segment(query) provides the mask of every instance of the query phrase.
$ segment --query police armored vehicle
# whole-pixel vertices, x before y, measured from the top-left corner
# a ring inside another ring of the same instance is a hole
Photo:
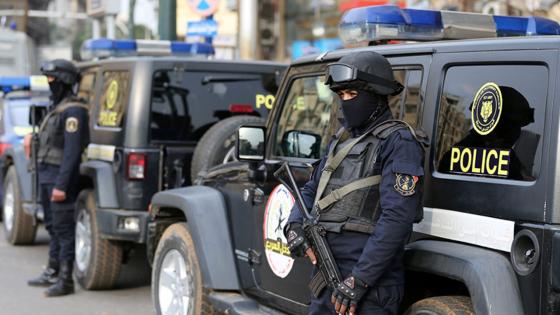
[[[28,76],[26,77],[0,77],[0,87],[1,91],[0,104],[0,189],[2,201],[2,216],[6,239],[11,244],[18,245],[29,244],[34,241],[38,222],[34,219],[34,213],[24,210],[31,209],[32,197],[32,177],[28,170],[29,162],[23,144],[25,135],[31,133],[33,130],[29,120],[31,106],[44,108],[48,106],[49,87],[45,76]],[[41,218],[43,213],[39,212],[37,217]]]
[[[374,51],[383,55],[391,62],[395,77],[404,87],[404,92],[388,100],[393,116],[426,133],[430,143],[425,155],[423,220],[414,225],[414,233],[405,251],[406,285],[401,311],[412,314],[557,314],[560,310],[560,228],[558,159],[560,140],[558,122],[560,95],[557,89],[560,51],[559,23],[536,17],[510,17],[454,12],[401,9],[395,6],[356,8],[342,16],[340,35],[347,44],[372,43],[379,45],[330,52],[301,59],[292,64],[285,76],[266,126],[243,127],[239,132],[239,161],[212,168],[197,186],[160,192],[153,196],[148,241],[149,257],[153,259],[152,292],[155,311],[159,314],[170,314],[179,308],[179,314],[204,314],[210,309],[236,314],[285,312],[305,315],[310,299],[308,285],[311,266],[308,259],[292,260],[282,231],[295,198],[272,174],[286,162],[290,165],[300,186],[308,180],[314,162],[322,156],[337,127],[337,98],[323,83],[326,66],[351,52]],[[419,43],[382,44],[393,41],[423,41]]]
[[[234,159],[235,132],[241,124],[263,122],[271,108],[279,79],[285,68],[283,64],[268,62],[235,62],[212,60],[206,58],[214,52],[210,45],[163,41],[143,41],[98,39],[85,42],[82,51],[84,58],[94,59],[78,64],[82,77],[79,87],[81,95],[90,106],[90,140],[85,160],[81,165],[82,185],[77,207],[75,277],[85,289],[111,288],[118,277],[121,266],[135,244],[145,244],[149,204],[153,194],[161,190],[188,185],[199,172],[203,172],[210,166]]]

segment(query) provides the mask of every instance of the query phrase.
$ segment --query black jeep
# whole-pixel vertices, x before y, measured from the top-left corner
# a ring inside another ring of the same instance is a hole
[[[169,50],[169,42],[138,42],[131,46],[131,41],[113,41],[101,39],[85,43],[85,48],[98,54],[112,52],[120,56],[79,63],[82,77],[79,87],[80,94],[90,105],[90,143],[80,169],[83,176],[77,206],[75,277],[85,289],[100,289],[112,287],[118,278],[121,265],[135,244],[145,244],[151,196],[161,190],[189,185],[191,180],[211,166],[235,159],[235,134],[239,125],[263,122],[270,110],[280,77],[286,66],[270,62],[239,62],[211,60],[197,56],[152,56],[161,54],[160,45]],[[194,48],[186,43],[171,43],[171,50],[192,52]],[[132,57],[121,56],[126,53],[133,53]]]
[[[312,163],[324,155],[326,146],[337,129],[337,98],[322,82],[326,65],[353,51],[375,51],[387,57],[393,66],[395,76],[405,87],[403,92],[389,100],[394,116],[427,133],[430,143],[425,155],[424,219],[414,226],[414,235],[407,246],[405,260],[407,271],[405,299],[401,309],[410,314],[558,314],[560,307],[560,227],[558,159],[560,144],[558,122],[560,95],[557,90],[560,50],[560,36],[510,37],[529,33],[528,24],[536,25],[536,33],[559,34],[558,23],[536,18],[515,18],[484,15],[468,15],[461,19],[460,13],[402,10],[395,7],[370,7],[353,16],[371,18],[368,28],[355,21],[353,32],[342,34],[357,37],[362,30],[378,36],[376,43],[394,38],[403,40],[414,35],[413,39],[482,37],[478,39],[373,46],[336,51],[300,59],[290,67],[279,90],[276,103],[265,127],[247,126],[240,129],[238,144],[241,161],[215,167],[195,186],[157,193],[153,198],[148,243],[149,257],[153,259],[152,290],[154,306],[157,314],[168,314],[178,308],[180,314],[206,313],[209,309],[237,314],[285,312],[305,315],[310,300],[309,287],[311,265],[307,259],[291,259],[282,230],[295,199],[272,175],[285,162],[289,163],[299,184],[303,185],[310,175]],[[415,28],[416,14],[426,13],[460,25],[447,25],[439,33],[423,24]],[[394,15],[409,15],[410,19],[399,22]],[[504,24],[502,18],[511,19],[519,24]],[[494,28],[480,33],[486,24]]]

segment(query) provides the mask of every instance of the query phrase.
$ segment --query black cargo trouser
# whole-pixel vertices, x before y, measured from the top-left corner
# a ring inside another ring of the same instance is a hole
[[[76,194],[71,192],[66,194],[66,200],[62,202],[54,202],[50,201],[54,184],[46,183],[40,185],[41,202],[44,212],[44,216],[45,226],[50,236],[49,251],[49,258],[60,262],[65,261],[73,262],[75,253],[75,208]]]

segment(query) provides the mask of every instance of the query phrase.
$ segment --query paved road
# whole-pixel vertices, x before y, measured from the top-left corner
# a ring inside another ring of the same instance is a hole
[[[5,240],[3,226],[0,225],[0,314],[4,315],[52,315],[108,315],[133,314],[137,315],[152,314],[152,310],[150,294],[150,270],[146,262],[144,247],[139,247],[127,265],[123,266],[116,289],[108,291],[85,291],[76,284],[76,294],[55,298],[44,298],[43,293],[44,289],[26,286],[26,279],[35,276],[46,262],[47,254],[48,235],[42,227],[38,232],[36,245],[15,247],[8,244]]]

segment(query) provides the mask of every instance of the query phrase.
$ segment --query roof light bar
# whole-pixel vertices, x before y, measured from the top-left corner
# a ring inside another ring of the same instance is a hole
[[[383,5],[357,8],[349,10],[342,16],[339,28],[340,37],[345,44],[353,44],[365,42],[388,40],[425,41],[448,39],[461,39],[512,36],[550,35],[560,35],[560,25],[554,21],[539,17],[514,17],[461,12],[408,9],[402,9],[394,5]]]
[[[44,91],[49,91],[49,87],[47,78],[42,75],[33,75],[35,76],[15,77],[0,77],[0,90],[5,93],[18,90]]]
[[[85,60],[90,60],[96,58],[121,57],[126,56],[158,56],[181,55],[189,55],[187,56],[197,55],[208,56],[214,54],[214,49],[210,44],[202,43],[190,43],[170,41],[160,40],[123,40],[101,39],[91,39],[84,42],[81,49],[81,57]]]

